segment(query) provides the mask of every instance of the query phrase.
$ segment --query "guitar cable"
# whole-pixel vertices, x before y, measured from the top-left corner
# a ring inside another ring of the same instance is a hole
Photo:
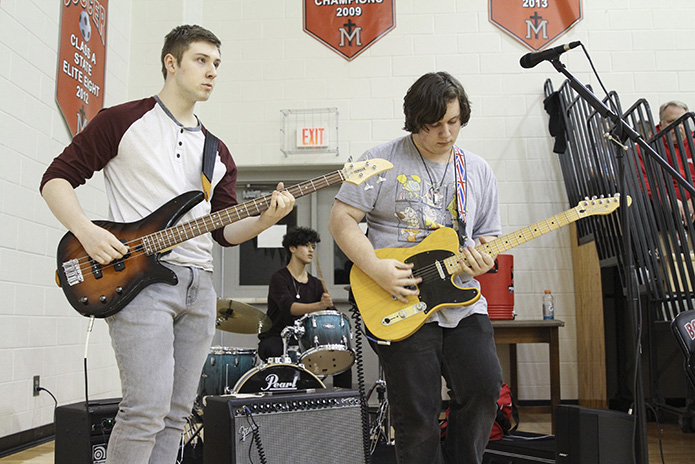
[[[362,338],[364,334],[362,328],[362,322],[360,314],[355,302],[351,290],[349,293],[349,300],[351,304],[351,308],[352,317],[355,322],[355,334],[356,368],[358,383],[358,388],[360,400],[360,409],[362,424],[362,429],[363,447],[366,464],[371,463],[371,445],[370,434],[369,413],[365,390],[365,382],[362,347]]]
[[[94,324],[95,316],[91,316],[89,320],[86,337],[85,344],[84,356],[83,360],[85,396],[85,406],[87,407],[89,406],[88,383],[88,371],[87,366],[88,352],[89,340]]]
[[[251,452],[253,443],[255,444],[260,460],[261,464],[267,464],[265,453],[262,443],[258,425],[256,423],[250,410],[247,406],[243,406],[246,414],[247,422],[252,428],[253,441],[249,445],[248,455],[250,463],[253,463],[252,455]]]

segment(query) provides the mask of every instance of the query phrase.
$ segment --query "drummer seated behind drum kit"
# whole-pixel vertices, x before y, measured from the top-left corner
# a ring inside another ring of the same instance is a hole
[[[355,353],[351,346],[352,335],[349,321],[346,316],[336,310],[325,310],[306,314],[282,330],[283,352],[282,356],[261,361],[256,357],[256,349],[223,347],[212,347],[202,371],[196,407],[202,408],[206,396],[231,394],[296,392],[309,389],[326,388],[321,378],[325,376],[339,374],[351,368],[355,360]],[[248,334],[265,332],[271,327],[271,321],[263,312],[246,304],[228,299],[218,299],[217,328],[225,331]],[[298,341],[298,345],[291,344],[292,339]]]

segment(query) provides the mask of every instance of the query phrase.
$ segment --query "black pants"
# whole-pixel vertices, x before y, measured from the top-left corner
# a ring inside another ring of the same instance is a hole
[[[481,463],[484,452],[496,414],[502,379],[502,372],[496,352],[492,326],[487,315],[474,315],[465,318],[454,328],[443,328],[434,323],[426,323],[412,336],[389,346],[370,343],[380,358],[384,371],[395,434],[397,462],[401,464],[470,464]],[[441,376],[446,379],[450,398],[450,410],[446,437],[443,447],[440,443],[439,415],[441,411]]]

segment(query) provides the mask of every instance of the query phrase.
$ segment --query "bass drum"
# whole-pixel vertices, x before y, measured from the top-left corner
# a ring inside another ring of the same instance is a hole
[[[316,376],[302,367],[294,364],[286,363],[270,363],[254,367],[241,377],[232,390],[232,394],[245,393],[263,393],[267,392],[278,393],[284,393],[301,391],[309,389],[314,389],[325,388],[323,382]]]

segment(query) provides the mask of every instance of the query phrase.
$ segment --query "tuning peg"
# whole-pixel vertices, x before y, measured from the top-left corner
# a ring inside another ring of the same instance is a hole
[[[347,163],[351,163],[353,162],[353,158],[352,155],[348,157],[347,162]]]
[[[367,191],[374,188],[374,186],[369,184],[365,184],[365,188],[364,186],[365,191]]]
[[[377,178],[377,183],[381,183],[386,181],[386,179],[380,175]]]

